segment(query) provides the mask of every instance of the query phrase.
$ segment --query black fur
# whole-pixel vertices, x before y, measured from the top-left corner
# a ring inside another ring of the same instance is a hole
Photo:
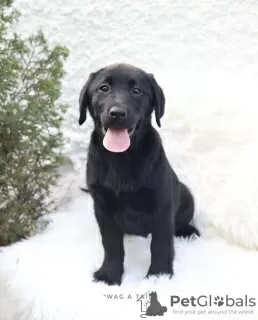
[[[151,123],[151,113],[155,112],[156,122],[160,126],[160,120],[164,114],[165,108],[165,99],[163,91],[152,75],[132,66],[123,64],[109,66],[91,74],[80,95],[80,110],[79,125],[85,123],[87,110],[93,119],[95,127],[91,135],[87,163],[87,180],[88,190],[94,201],[94,209],[101,235],[105,254],[103,263],[99,270],[94,273],[94,280],[103,281],[110,285],[121,283],[123,272],[124,255],[123,236],[127,234],[142,236],[152,235],[151,248],[151,262],[147,276],[164,274],[172,276],[173,272],[174,246],[174,235],[183,236],[199,235],[197,229],[189,224],[193,218],[194,210],[194,200],[188,188],[180,182],[176,174],[171,167],[165,154],[160,136]],[[131,137],[131,146],[123,153],[114,153],[106,150],[103,145],[103,127],[135,128],[135,130]],[[109,110],[115,106],[124,111],[125,117],[121,119],[110,119]],[[140,89],[140,93],[136,94],[134,88]]]

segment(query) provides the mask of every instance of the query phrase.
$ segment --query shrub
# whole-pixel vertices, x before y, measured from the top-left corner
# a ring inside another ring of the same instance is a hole
[[[39,229],[42,230],[47,223],[47,219],[41,219],[49,212],[52,203],[49,199],[51,187],[55,185],[58,175],[58,169],[62,161],[63,136],[60,130],[63,118],[62,118],[67,106],[58,102],[61,92],[61,81],[64,74],[63,64],[69,52],[65,47],[59,46],[50,49],[42,31],[25,39],[11,30],[20,13],[12,8],[12,0],[0,0],[0,245],[6,245],[27,237]]]

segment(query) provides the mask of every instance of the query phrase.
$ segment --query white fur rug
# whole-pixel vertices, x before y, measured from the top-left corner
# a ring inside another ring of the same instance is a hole
[[[176,240],[175,276],[171,281],[164,277],[157,280],[143,280],[149,266],[149,239],[127,238],[125,242],[126,246],[125,276],[121,287],[109,287],[102,284],[92,283],[91,274],[101,262],[103,253],[98,232],[92,212],[92,201],[84,193],[76,197],[74,202],[63,211],[53,216],[53,222],[47,232],[32,239],[5,249],[1,258],[1,298],[0,302],[1,320],[67,320],[104,319],[108,317],[115,319],[139,319],[141,314],[140,303],[136,301],[137,296],[150,291],[157,291],[160,302],[169,309],[163,318],[171,319],[213,319],[216,315],[202,315],[197,312],[216,312],[230,310],[237,311],[237,314],[221,314],[218,319],[257,319],[257,308],[241,308],[237,307],[227,308],[214,306],[205,308],[199,307],[170,307],[170,295],[178,295],[182,298],[201,295],[226,296],[240,298],[246,296],[258,298],[257,285],[258,285],[257,274],[258,256],[256,252],[245,250],[229,244],[221,238],[209,236],[195,241]],[[173,310],[181,311],[182,309],[197,313],[188,315],[175,315]],[[103,295],[123,295],[123,299],[109,299]],[[240,315],[239,311],[255,312],[248,315]]]
[[[220,93],[218,97],[214,93],[215,79],[212,86],[204,81],[201,87],[197,85],[200,81],[187,78],[189,83],[185,84],[186,78],[176,75],[168,84],[167,77],[156,75],[167,96],[167,111],[163,120],[161,133],[169,159],[183,181],[189,184],[195,195],[197,204],[196,215],[196,222],[203,235],[201,239],[188,241],[176,239],[175,276],[170,280],[164,278],[147,280],[143,280],[149,265],[149,239],[126,238],[126,256],[124,280],[121,287],[108,287],[104,284],[92,282],[92,272],[101,264],[103,252],[98,230],[92,209],[92,201],[89,196],[78,189],[79,183],[83,183],[84,175],[84,167],[79,174],[68,164],[64,171],[63,185],[56,194],[61,203],[66,200],[65,204],[58,212],[51,215],[53,222],[44,233],[28,240],[3,249],[0,255],[0,320],[68,320],[103,319],[107,317],[114,319],[138,319],[141,313],[140,302],[136,300],[136,294],[141,295],[149,291],[156,291],[160,302],[168,308],[163,318],[182,319],[241,319],[258,319],[258,308],[224,307],[170,307],[170,295],[177,295],[184,299],[192,296],[207,295],[240,298],[245,296],[258,298],[258,279],[257,275],[258,255],[258,206],[256,193],[257,169],[257,106],[258,96],[256,88],[239,83],[231,79],[222,83],[216,82],[216,88]],[[120,299],[107,299],[110,294],[120,295]],[[191,312],[187,315],[180,315],[181,310]],[[90,120],[87,129],[87,137],[91,127]],[[183,87],[187,87],[187,95],[184,95]],[[176,94],[170,93],[171,86]],[[245,310],[248,314],[239,314]]]

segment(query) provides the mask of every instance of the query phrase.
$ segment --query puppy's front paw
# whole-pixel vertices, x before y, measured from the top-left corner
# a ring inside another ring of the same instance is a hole
[[[158,277],[159,276],[168,276],[170,280],[171,279],[173,275],[173,271],[172,267],[167,268],[161,267],[157,268],[157,267],[155,268],[151,266],[150,266],[149,270],[146,276],[147,280],[150,277],[154,276]]]
[[[108,285],[120,285],[122,280],[122,276],[121,272],[116,272],[114,269],[112,270],[105,268],[101,267],[99,270],[94,273],[93,277],[95,282],[97,282],[101,281],[107,284]]]
[[[171,279],[173,275],[172,273],[163,273],[165,272],[160,273],[156,273],[148,272],[145,278],[147,279],[151,277],[167,276],[170,280]]]

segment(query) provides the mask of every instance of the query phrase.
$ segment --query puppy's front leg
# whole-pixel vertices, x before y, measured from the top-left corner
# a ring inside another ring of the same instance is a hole
[[[171,219],[166,219],[161,217],[155,224],[152,234],[151,249],[151,264],[148,272],[147,277],[154,275],[158,276],[162,274],[172,276],[173,274],[174,245],[173,230],[173,224]]]
[[[108,213],[103,211],[103,209],[99,208],[95,204],[95,213],[96,217],[99,227],[102,239],[102,242],[104,250],[104,260],[102,265],[99,270],[94,273],[94,281],[102,281],[110,285],[120,285],[121,283],[122,277],[124,270],[123,266],[124,260],[123,234],[115,223],[112,217],[108,215]]]

